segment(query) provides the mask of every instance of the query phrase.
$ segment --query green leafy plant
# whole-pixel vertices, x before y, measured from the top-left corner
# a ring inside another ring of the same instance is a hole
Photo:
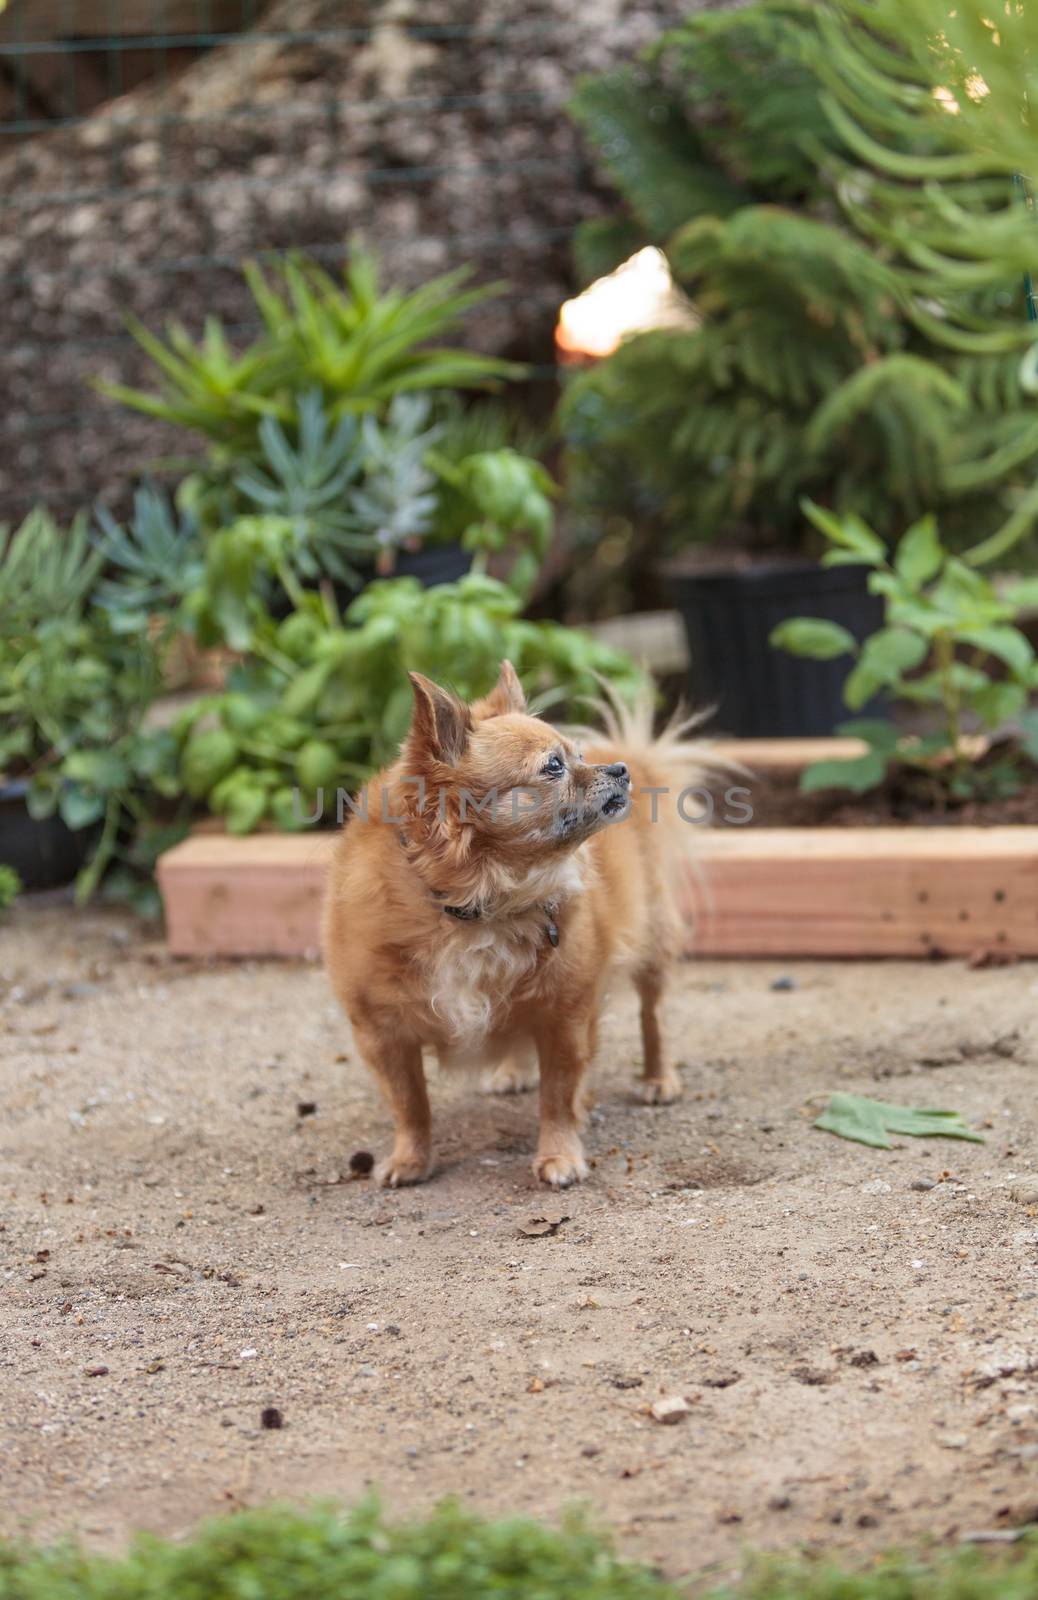
[[[1023,253],[1036,251],[1013,193],[1014,155],[995,138],[966,147],[958,122],[934,97],[934,76],[949,64],[938,40],[949,9],[930,3],[932,30],[909,43],[896,1],[760,0],[735,10],[696,12],[667,34],[638,64],[580,84],[571,109],[599,162],[627,204],[620,226],[581,236],[586,268],[602,272],[637,245],[658,244],[690,309],[689,326],[639,333],[567,385],[560,413],[574,494],[592,528],[619,503],[657,546],[661,527],[672,546],[722,538],[759,548],[812,548],[812,531],[799,512],[805,492],[842,513],[858,512],[886,541],[929,508],[938,514],[950,548],[998,535],[1001,549],[1029,531],[1038,500],[1016,498],[1038,462],[1038,420],[1021,376],[1021,357],[1032,341],[1022,300]],[[968,122],[981,131],[990,97],[970,102]],[[960,58],[945,83],[968,77],[969,60]],[[1020,97],[1002,118],[1025,124]],[[1014,37],[1035,25],[1013,18]]]
[[[145,631],[121,631],[92,597],[102,557],[89,546],[86,523],[81,518],[66,532],[41,512],[33,512],[16,532],[0,537],[0,773],[29,780],[28,806],[32,816],[43,817],[57,811],[70,830],[95,829],[98,839],[76,883],[80,900],[90,897],[113,859],[147,816],[154,794],[177,795],[176,747],[170,732],[145,728],[144,717],[159,688],[159,668],[156,647]]]
[[[709,1600],[1032,1600],[1038,1580],[1038,1541],[1025,1530],[1013,1548],[961,1548],[949,1551],[891,1553],[855,1566],[827,1554],[751,1557],[746,1571],[716,1586],[716,1579],[675,1586],[646,1566],[618,1559],[606,1538],[572,1513],[555,1530],[521,1516],[487,1521],[448,1501],[423,1519],[390,1522],[370,1500],[345,1513],[330,1507],[250,1510],[207,1523],[183,1540],[140,1536],[119,1556],[84,1551],[72,1542],[41,1548],[11,1544],[0,1546],[0,1600],[220,1600],[249,1596],[262,1600],[494,1600],[675,1600],[695,1594]]]
[[[902,737],[890,720],[868,717],[842,724],[839,733],[864,739],[869,750],[855,760],[816,762],[801,775],[804,792],[837,786],[861,793],[882,784],[892,763],[923,770],[955,800],[987,791],[1010,792],[1019,784],[1018,767],[1009,757],[992,767],[978,767],[964,735],[967,719],[991,729],[1024,713],[1038,685],[1038,665],[1032,645],[1016,623],[1023,610],[1038,605],[1038,579],[1025,579],[1000,587],[943,547],[934,517],[926,516],[906,532],[890,557],[884,541],[854,513],[839,517],[808,502],[807,514],[830,543],[822,565],[860,564],[870,568],[869,588],[885,600],[885,625],[859,645],[845,628],[823,619],[793,618],[778,625],[771,634],[772,645],[808,659],[827,660],[851,654],[856,660],[843,688],[847,708],[858,711],[878,692],[935,711],[940,725],[925,737]]]
[[[254,635],[251,656],[233,673],[226,693],[203,698],[185,711],[175,730],[181,746],[180,772],[186,791],[225,819],[230,832],[247,833],[265,822],[290,831],[309,825],[325,792],[325,821],[334,820],[333,790],[352,790],[396,754],[409,724],[413,699],[406,673],[417,669],[451,685],[468,699],[491,688],[503,657],[512,659],[532,695],[550,690],[575,705],[581,696],[594,694],[602,675],[621,693],[634,691],[642,679],[628,658],[572,628],[521,618],[519,598],[510,587],[489,577],[472,573],[458,582],[424,590],[413,577],[375,581],[352,603],[341,626],[329,596],[303,595],[298,608],[282,622],[267,621]]]
[[[19,875],[14,868],[4,863],[0,863],[0,914],[10,909],[21,892],[23,886]]]
[[[522,432],[489,406],[463,410],[459,391],[493,388],[524,373],[516,364],[439,344],[473,306],[500,291],[497,285],[465,289],[466,270],[447,274],[410,293],[380,287],[374,259],[358,252],[347,261],[341,285],[305,256],[294,255],[245,270],[263,329],[246,351],[236,355],[220,322],[210,318],[197,346],[178,323],[170,323],[166,344],[139,326],[133,331],[161,374],[159,394],[102,384],[109,396],[176,426],[204,435],[208,447],[205,461],[191,470],[177,491],[178,512],[194,523],[203,541],[213,604],[192,614],[202,636],[227,629],[240,649],[247,625],[245,591],[258,589],[265,603],[287,570],[304,585],[323,577],[356,589],[371,566],[384,576],[393,571],[399,551],[450,538],[483,549],[515,544],[515,583],[525,594],[537,575],[535,548],[544,549],[551,531],[548,474],[513,447]],[[135,507],[134,526],[118,537],[107,523],[106,557],[156,590],[168,585],[170,542],[146,525],[156,517],[154,501]],[[482,457],[508,449],[508,462],[482,463]],[[186,559],[190,542],[175,545]]]
[[[507,582],[523,600],[531,594],[552,536],[554,482],[540,463],[507,447],[473,453],[455,463],[437,455],[433,459],[440,476],[455,490],[469,517],[461,538],[464,548],[477,552],[473,570],[484,571],[490,555],[511,556]]]
[[[246,268],[246,277],[263,330],[243,352],[236,355],[219,319],[209,318],[198,344],[176,320],[168,325],[166,343],[136,323],[132,333],[158,370],[158,393],[104,383],[101,391],[129,407],[204,436],[223,461],[260,454],[259,427],[264,416],[274,418],[286,429],[295,428],[297,397],[314,390],[321,396],[334,426],[343,416],[368,412],[382,417],[395,396],[416,391],[485,389],[522,375],[523,369],[513,363],[432,342],[451,334],[472,307],[500,292],[498,285],[465,289],[466,269],[439,276],[411,293],[380,287],[375,259],[358,251],[346,260],[341,283],[301,254]]]
[[[403,393],[392,401],[384,418],[343,416],[334,426],[317,391],[299,397],[293,435],[271,416],[259,423],[260,459],[241,462],[234,471],[197,472],[182,484],[175,505],[153,485],[138,489],[126,527],[99,509],[99,553],[110,571],[96,591],[118,627],[130,631],[163,612],[168,631],[189,630],[205,645],[225,643],[235,650],[248,649],[254,626],[282,596],[297,606],[303,591],[329,578],[348,588],[361,587],[364,571],[392,572],[399,550],[416,548],[437,524],[440,489],[450,494],[463,545],[478,552],[477,566],[489,551],[511,553],[509,581],[524,596],[532,587],[552,533],[552,481],[540,464],[506,447],[452,458],[438,451],[445,428],[432,422],[429,396]]]
[[[521,1517],[486,1521],[449,1502],[421,1520],[389,1522],[369,1500],[345,1515],[330,1508],[296,1511],[280,1508],[246,1512],[211,1522],[184,1542],[140,1537],[126,1554],[116,1558],[82,1552],[69,1546],[37,1551],[0,1547],[0,1600],[140,1600],[161,1595],[166,1600],[230,1600],[230,1596],[255,1596],[257,1600],[486,1600],[648,1600],[677,1600],[678,1591],[644,1566],[619,1560],[604,1537],[572,1513],[557,1531]]]
[[[957,1111],[925,1109],[881,1101],[842,1092],[832,1094],[824,1111],[812,1126],[852,1141],[883,1149],[893,1148],[890,1133],[918,1137],[944,1137],[984,1143],[984,1136],[970,1129]]]

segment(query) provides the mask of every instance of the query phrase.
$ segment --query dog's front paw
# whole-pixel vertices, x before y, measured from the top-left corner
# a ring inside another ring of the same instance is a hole
[[[556,1189],[568,1188],[588,1177],[588,1166],[578,1143],[572,1150],[564,1151],[538,1152],[533,1165],[534,1174],[541,1181]]]
[[[658,1077],[642,1079],[639,1086],[642,1100],[646,1105],[660,1105],[672,1103],[681,1097],[684,1091],[683,1083],[677,1071],[672,1067],[666,1067]]]
[[[374,1174],[375,1182],[382,1187],[394,1188],[423,1182],[428,1178],[431,1168],[431,1158],[430,1154],[407,1149],[402,1151],[394,1150],[388,1157],[376,1166]]]

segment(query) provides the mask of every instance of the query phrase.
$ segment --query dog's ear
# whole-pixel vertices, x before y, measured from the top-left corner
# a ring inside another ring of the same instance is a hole
[[[414,709],[407,747],[413,757],[426,756],[447,764],[455,764],[464,752],[473,725],[469,708],[454,695],[437,685],[420,673],[412,672],[409,676],[414,694]]]
[[[510,712],[525,713],[527,706],[523,690],[517,674],[511,662],[505,658],[502,662],[497,683],[493,690],[481,701],[476,703],[473,709],[477,717],[502,715]]]

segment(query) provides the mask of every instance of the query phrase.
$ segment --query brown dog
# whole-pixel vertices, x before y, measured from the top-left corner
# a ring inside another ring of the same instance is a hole
[[[670,786],[693,775],[696,754],[675,729],[658,740],[618,710],[606,719],[625,750],[586,748],[528,713],[518,677],[506,660],[492,694],[469,706],[419,674],[411,674],[415,703],[412,725],[399,760],[369,783],[338,845],[326,906],[324,948],[331,981],[351,1020],[356,1043],[388,1100],[396,1124],[392,1152],[376,1169],[378,1181],[390,1187],[424,1180],[431,1170],[430,1112],[421,1050],[432,1046],[441,1061],[494,1068],[490,1087],[506,1091],[529,1086],[537,1062],[540,1070],[540,1134],[533,1171],[553,1187],[570,1185],[588,1174],[581,1142],[582,1080],[593,1055],[599,1009],[608,980],[619,971],[631,975],[640,996],[643,1049],[642,1092],[649,1102],[669,1102],[681,1093],[681,1083],[662,1046],[658,1009],[667,966],[675,950],[679,924],[672,896],[683,839]]]

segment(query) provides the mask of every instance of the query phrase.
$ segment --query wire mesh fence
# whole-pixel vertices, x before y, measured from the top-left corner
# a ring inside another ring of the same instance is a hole
[[[595,4],[576,16],[569,0],[535,0],[521,9],[503,0],[367,0],[175,0],[12,0],[0,16],[0,377],[6,402],[0,417],[0,521],[41,500],[57,510],[117,494],[127,478],[186,442],[101,397],[94,381],[139,382],[147,370],[127,327],[133,316],[156,331],[173,315],[195,333],[212,313],[241,341],[253,330],[254,309],[242,283],[241,263],[266,252],[299,249],[333,266],[357,239],[377,248],[386,278],[410,285],[447,268],[469,263],[477,280],[508,279],[508,291],[475,313],[466,336],[477,348],[521,357],[550,372],[555,311],[570,288],[569,243],[575,223],[601,208],[602,199],[563,108],[576,75],[629,55],[683,8],[669,0]]]

